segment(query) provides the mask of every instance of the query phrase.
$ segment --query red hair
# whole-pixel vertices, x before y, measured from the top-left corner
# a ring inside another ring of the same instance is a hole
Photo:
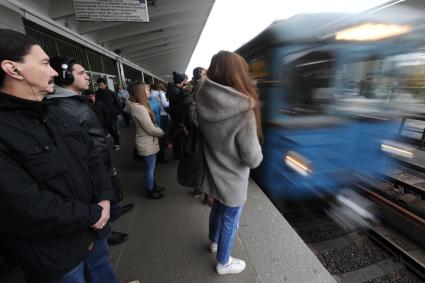
[[[256,104],[253,110],[255,115],[257,128],[257,136],[262,139],[262,133],[261,116],[259,99],[249,74],[249,67],[246,61],[239,55],[235,53],[227,51],[221,51],[214,55],[207,72],[207,77],[211,80],[222,85],[231,87],[243,94],[253,99],[256,103]]]

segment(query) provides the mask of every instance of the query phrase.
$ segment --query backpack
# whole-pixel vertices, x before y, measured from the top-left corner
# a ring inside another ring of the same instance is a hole
[[[182,150],[177,169],[177,179],[178,183],[184,186],[189,187],[195,187],[201,185],[205,176],[206,168],[206,163],[204,154],[203,149],[203,137],[201,132],[199,128],[192,124],[187,131],[188,133],[182,148]]]

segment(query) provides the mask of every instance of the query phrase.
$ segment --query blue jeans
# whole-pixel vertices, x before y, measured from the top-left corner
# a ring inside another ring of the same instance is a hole
[[[154,174],[156,159],[156,154],[152,154],[154,155],[144,156],[143,157],[145,165],[144,177],[145,181],[145,189],[148,191],[152,191],[154,187]]]
[[[84,271],[84,263],[82,262],[66,274],[61,278],[55,281],[54,283],[83,283],[85,282]]]
[[[243,206],[235,207],[230,207],[223,204],[216,200],[214,200],[213,206],[212,206],[209,219],[209,238],[211,242],[218,243],[217,256],[217,261],[221,264],[227,264],[232,250],[234,241],[239,225],[239,221]]]
[[[93,249],[87,257],[76,267],[70,271],[61,278],[55,281],[54,283],[86,283],[84,282],[93,283],[118,283],[117,279],[113,271],[109,261],[108,254],[108,249],[107,240],[106,239],[102,240],[99,240],[95,242]]]
[[[87,278],[86,278],[88,283],[118,283],[117,279],[111,265],[109,261],[108,252],[108,248],[107,239],[95,241],[93,249],[87,257],[85,258],[84,263],[85,271]]]

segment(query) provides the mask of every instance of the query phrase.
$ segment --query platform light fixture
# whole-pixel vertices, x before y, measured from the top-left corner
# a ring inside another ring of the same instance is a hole
[[[380,23],[366,23],[358,25],[336,32],[336,40],[359,41],[367,41],[380,40],[389,38],[409,33],[412,29],[410,25],[403,25]]]

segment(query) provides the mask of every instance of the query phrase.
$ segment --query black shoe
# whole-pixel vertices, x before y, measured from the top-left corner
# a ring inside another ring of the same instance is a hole
[[[156,192],[161,193],[165,191],[166,189],[166,188],[161,186],[157,186],[155,183],[154,186],[153,190]]]
[[[127,240],[129,236],[128,234],[124,233],[123,233],[112,231],[112,232],[107,238],[108,244],[112,245],[116,245],[121,244]]]
[[[122,206],[122,210],[121,215],[122,215],[128,212],[132,209],[133,209],[134,205],[133,203],[129,203],[127,204]]]
[[[147,193],[147,197],[150,199],[160,199],[164,197],[164,194],[158,192],[154,190],[152,191],[148,191]]]

